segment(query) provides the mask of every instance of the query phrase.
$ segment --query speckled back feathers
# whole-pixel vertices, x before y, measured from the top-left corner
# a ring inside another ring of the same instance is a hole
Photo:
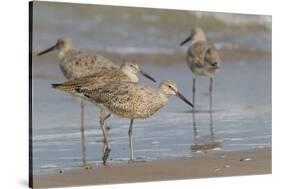
[[[152,115],[164,106],[167,102],[167,97],[163,94],[162,94],[157,90],[138,83],[132,82],[114,82],[105,85],[101,87],[93,89],[84,88],[79,86],[76,90],[83,94],[97,103],[101,103],[111,112],[119,116],[128,118],[132,119],[133,118],[146,118]]]
[[[73,49],[66,52],[61,60],[60,65],[62,71],[64,75],[67,79],[75,79],[83,77],[86,77],[103,70],[104,68],[109,69],[118,67],[111,62],[111,61],[100,55],[92,53],[86,53]]]

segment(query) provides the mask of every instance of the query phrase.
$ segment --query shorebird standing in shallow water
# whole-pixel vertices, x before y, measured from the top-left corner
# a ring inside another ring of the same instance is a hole
[[[210,105],[210,111],[212,111],[212,99],[213,81],[213,77],[218,70],[219,69],[221,60],[218,52],[215,48],[212,43],[206,41],[205,35],[202,29],[197,27],[198,28],[193,28],[189,37],[183,41],[180,45],[182,46],[183,45],[189,41],[191,41],[191,45],[187,51],[186,60],[187,58],[187,63],[189,67],[194,75],[193,80],[193,96],[192,101],[194,105],[193,111],[194,111],[195,105],[195,90],[196,80],[195,76],[206,76],[210,78],[209,93],[209,97],[210,97],[209,101]]]
[[[52,51],[56,50],[58,53],[58,57],[60,61],[59,64],[62,71],[66,79],[70,80],[84,77],[92,75],[97,72],[101,71],[103,69],[108,69],[116,67],[111,61],[100,55],[92,53],[85,53],[78,50],[74,48],[70,39],[66,38],[61,38],[57,40],[56,44],[45,50],[37,54],[39,56]],[[84,135],[84,104],[82,99],[81,102],[81,124],[80,131],[81,129],[82,152],[82,160],[84,165],[86,162],[86,149]]]
[[[102,129],[105,143],[104,149],[104,153],[103,158],[104,164],[106,164],[106,160],[109,155],[110,151],[110,147],[108,139],[108,134],[106,130],[106,125],[105,121],[110,117],[110,113],[100,104],[95,103],[91,98],[87,98],[83,93],[80,93],[75,90],[77,88],[83,88],[94,89],[102,86],[111,82],[118,81],[127,81],[138,82],[138,78],[137,74],[140,73],[144,76],[153,81],[156,82],[156,80],[140,69],[137,64],[130,62],[126,61],[120,66],[119,70],[115,68],[107,70],[103,70],[94,74],[94,75],[78,79],[73,80],[60,84],[53,84],[53,87],[57,89],[65,92],[82,99],[88,100],[92,102],[96,105],[101,108],[100,117],[100,125]]]
[[[168,96],[177,96],[181,99],[188,104],[193,107],[192,103],[189,102],[178,90],[175,82],[170,80],[166,80],[161,83],[158,89],[151,88],[147,86],[138,83],[132,82],[113,82],[97,88],[93,89],[85,87],[77,87],[76,91],[87,98],[91,99],[93,101],[106,107],[108,111],[118,116],[130,119],[130,125],[128,133],[129,137],[130,157],[131,162],[134,158],[133,154],[132,137],[132,131],[133,123],[134,119],[142,119],[147,118],[151,116],[163,107],[164,107],[168,100]]]

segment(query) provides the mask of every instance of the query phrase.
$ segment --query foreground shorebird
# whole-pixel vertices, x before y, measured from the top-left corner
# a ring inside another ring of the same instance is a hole
[[[213,77],[218,70],[220,66],[220,62],[221,62],[218,51],[215,48],[212,43],[206,41],[206,39],[203,30],[200,28],[193,28],[189,37],[180,44],[181,46],[183,45],[189,41],[191,41],[191,45],[187,51],[186,60],[187,58],[187,63],[192,72],[195,76],[206,76],[210,78],[209,93],[210,110],[212,111],[212,97],[213,81]],[[192,101],[195,108],[195,85],[196,79],[197,78],[193,77],[193,96]]]
[[[137,74],[140,73],[144,76],[153,81],[156,82],[156,80],[140,69],[137,64],[130,62],[126,61],[120,66],[119,70],[115,68],[107,70],[103,70],[94,74],[94,75],[78,79],[73,80],[60,84],[53,84],[53,87],[57,89],[65,92],[77,97],[79,97],[85,100],[89,100],[95,104],[101,109],[100,114],[100,125],[102,129],[105,141],[104,152],[103,159],[105,164],[110,152],[110,148],[108,138],[108,134],[106,130],[106,125],[105,121],[110,117],[110,113],[100,104],[97,104],[93,101],[75,90],[78,87],[83,88],[94,89],[102,86],[111,82],[118,81],[127,81],[138,82],[138,78]]]
[[[45,50],[37,54],[39,56],[52,51],[56,50],[58,53],[58,57],[60,61],[59,64],[62,71],[66,79],[70,80],[84,77],[92,75],[95,73],[100,71],[104,68],[109,69],[116,67],[111,61],[100,55],[92,53],[85,53],[78,50],[74,48],[70,39],[66,38],[61,38],[57,40],[56,44]],[[84,165],[86,162],[85,158],[86,156],[86,149],[84,135],[84,104],[82,99],[80,104],[81,108],[81,113],[80,111],[81,119],[81,126],[80,128],[81,132],[82,150],[83,156],[82,160]]]
[[[182,95],[178,92],[175,81],[167,80],[161,83],[158,89],[151,88],[147,86],[138,83],[130,82],[114,82],[110,83],[98,88],[93,89],[85,87],[77,87],[76,91],[81,94],[95,102],[102,105],[107,108],[107,110],[116,115],[122,117],[130,119],[130,125],[128,133],[129,137],[130,156],[130,160],[133,160],[132,132],[133,122],[134,119],[142,119],[147,118],[151,116],[163,107],[164,107],[168,100],[168,96],[177,96],[181,99],[188,104],[193,107],[192,103],[191,103]],[[104,159],[105,162],[108,159]],[[108,142],[108,139],[105,140]],[[109,144],[106,145],[109,147]]]

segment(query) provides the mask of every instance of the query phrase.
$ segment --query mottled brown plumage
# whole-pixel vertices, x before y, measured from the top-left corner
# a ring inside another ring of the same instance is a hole
[[[86,87],[84,88],[80,88],[79,92],[82,92],[86,97],[91,99],[97,103],[102,104],[111,112],[119,116],[127,118],[146,118],[152,115],[165,105],[167,103],[167,99],[166,95],[155,89],[137,83],[131,82],[115,82],[109,84],[105,86],[94,89],[90,89]]]
[[[208,76],[211,77],[218,71],[220,63],[220,59],[218,53],[214,47],[212,45],[205,41],[199,41],[191,46],[187,52],[187,61],[188,65],[192,72],[196,75]]]
[[[59,65],[64,75],[68,80],[72,79],[76,79],[92,75],[95,73],[100,71],[105,68],[108,69],[112,68],[116,68],[116,66],[111,61],[104,57],[98,54],[91,52],[93,53],[86,53],[81,51],[74,48],[71,41],[67,38],[60,38],[62,39],[58,39],[57,43],[53,46],[37,54],[39,56],[54,50],[57,50],[58,53],[58,57],[60,61]]]
[[[152,80],[155,81],[154,79],[140,69],[138,65],[134,63],[129,61],[125,61],[120,67],[121,68],[116,68],[104,69],[90,76],[84,77],[77,79],[71,80],[61,84],[53,84],[53,87],[57,89],[68,93],[74,96],[79,96],[77,97],[85,98],[85,96],[80,93],[78,93],[75,89],[75,88],[80,87],[86,87],[92,89],[96,88],[111,82],[116,81],[127,81],[138,82],[138,78],[137,74],[140,73]]]
[[[90,76],[105,69],[117,68],[116,67],[111,61],[100,55],[92,53],[91,54],[82,52],[74,49],[70,49],[72,50],[67,51],[61,59],[60,62],[60,67],[64,75],[67,79],[78,79],[78,78]]]
[[[215,48],[212,43],[208,42],[205,37],[203,30],[200,28],[193,28],[191,32],[191,35],[184,41],[180,44],[182,45],[191,40],[191,44],[187,51],[186,60],[187,58],[187,63],[193,74],[198,75],[204,76],[213,77],[213,76],[219,68],[221,60],[218,52]]]
[[[210,79],[210,85],[209,89],[210,93],[210,107],[212,110],[212,99],[211,95],[212,91],[212,84],[213,80],[212,79],[215,74],[219,69],[221,61],[219,54],[214,45],[206,40],[205,35],[202,29],[197,27],[192,29],[190,36],[179,45],[182,45],[186,43],[186,42],[191,41],[191,44],[187,51],[186,57],[187,63],[187,64],[192,72],[195,76],[208,76]],[[193,81],[193,104],[195,104],[195,82],[196,80],[194,76]]]
[[[77,93],[74,89],[78,86],[90,87],[94,88],[116,80],[131,81],[131,79],[124,73],[118,69],[114,68],[112,69],[106,70],[106,69],[96,73],[94,75],[81,78],[68,81],[62,84],[53,84],[53,87],[57,89],[65,92],[70,94],[74,96],[85,97],[80,95],[82,93]]]
[[[122,81],[120,82],[113,82],[102,86],[97,88],[79,87],[76,88],[76,91],[91,99],[97,103],[101,104],[107,108],[111,112],[119,116],[132,119],[139,118],[145,118],[149,117],[155,113],[164,106],[167,102],[169,96],[176,95],[182,98],[184,97],[178,92],[175,82],[170,80],[166,80],[161,83],[158,89],[155,89],[139,83]],[[192,104],[185,99],[185,102],[189,103],[192,107]]]

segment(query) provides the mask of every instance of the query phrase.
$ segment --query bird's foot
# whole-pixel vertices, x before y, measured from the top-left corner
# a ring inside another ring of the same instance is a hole
[[[106,165],[107,160],[109,156],[111,149],[110,148],[106,148],[104,153],[103,160],[103,165]]]
[[[134,163],[136,161],[132,159],[131,159],[129,160],[128,161],[129,165],[130,163]]]

